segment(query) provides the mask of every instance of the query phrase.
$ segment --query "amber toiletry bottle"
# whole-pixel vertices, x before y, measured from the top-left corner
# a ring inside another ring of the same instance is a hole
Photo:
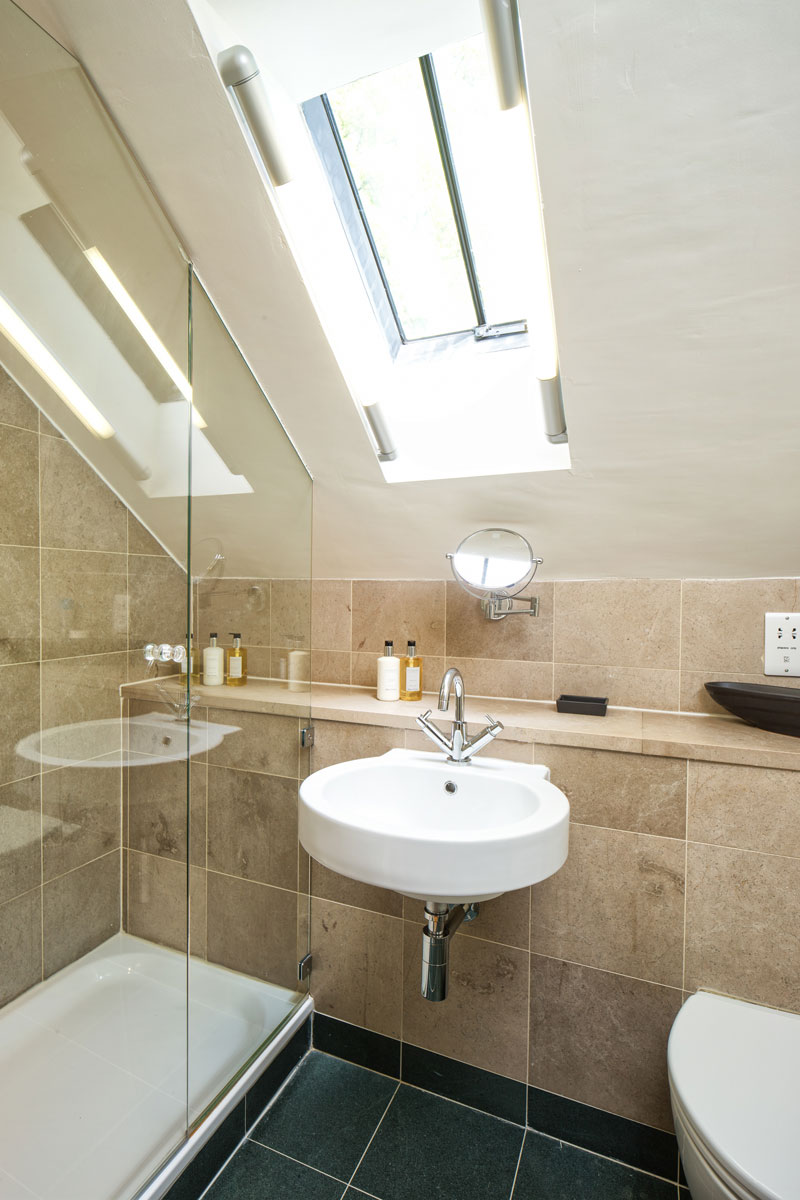
[[[416,653],[416,645],[415,641],[409,641],[406,655],[401,659],[400,668],[400,700],[417,701],[422,700],[422,660]]]
[[[247,681],[247,651],[241,644],[241,633],[232,633],[233,641],[233,646],[226,649],[226,676],[225,683],[229,686],[244,686]]]

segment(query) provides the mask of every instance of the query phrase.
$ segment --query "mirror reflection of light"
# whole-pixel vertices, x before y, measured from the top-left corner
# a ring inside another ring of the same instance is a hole
[[[78,385],[5,299],[0,295],[0,329],[82,423],[98,437],[105,439],[115,437],[114,429]]]
[[[517,583],[528,574],[529,560],[470,554],[461,551],[454,557],[454,565],[462,577],[475,586],[491,589],[507,588]]]
[[[91,247],[84,252],[88,261],[154,355],[186,400],[191,403],[192,399],[192,389],[191,384],[129,293],[96,247]],[[192,417],[193,424],[198,428],[207,428],[206,423],[197,410],[193,408]]]
[[[52,766],[79,766],[83,768],[119,768],[123,766],[147,766],[177,761],[203,753],[219,745],[227,735],[240,731],[238,727],[192,719],[188,724],[184,719],[157,712],[152,712],[128,719],[122,726],[118,718],[104,719],[48,728],[25,737],[16,745],[16,753],[28,760]]]

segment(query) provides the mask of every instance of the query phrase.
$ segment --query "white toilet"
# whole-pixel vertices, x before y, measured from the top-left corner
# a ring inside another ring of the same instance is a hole
[[[668,1063],[673,1115],[681,1157],[693,1200],[800,1200],[800,1016],[706,992],[697,992],[683,1005],[673,1025],[668,1044]]]

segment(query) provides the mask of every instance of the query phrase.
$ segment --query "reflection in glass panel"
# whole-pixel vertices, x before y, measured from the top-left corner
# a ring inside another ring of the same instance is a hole
[[[292,636],[307,639],[311,484],[287,437],[202,290],[195,286],[197,386],[190,383],[190,265],[79,65],[8,0],[0,0],[0,575],[4,583],[4,635],[0,642],[0,1025],[0,1189],[10,1176],[33,1196],[132,1196],[184,1141],[191,1124],[295,1010],[297,961],[306,936],[307,895],[298,879],[296,834],[284,823],[268,846],[269,870],[261,880],[259,828],[244,847],[226,841],[217,821],[232,796],[229,779],[207,764],[206,755],[239,755],[248,714],[200,701],[183,665],[200,581],[239,588],[240,576],[257,577],[246,599],[268,629],[273,595],[281,617],[274,661],[286,663]],[[288,699],[278,725],[258,735],[268,770],[252,771],[253,812],[289,816],[296,806],[299,721],[308,711],[308,684]],[[234,937],[244,884],[259,887],[258,922]],[[240,617],[236,599],[214,596],[223,636]],[[190,566],[189,502],[199,523]],[[235,889],[214,886],[230,870]]]

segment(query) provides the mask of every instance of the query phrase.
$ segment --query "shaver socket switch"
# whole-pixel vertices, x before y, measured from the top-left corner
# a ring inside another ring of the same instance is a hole
[[[786,613],[765,613],[765,640],[764,675],[800,676],[800,613]]]

